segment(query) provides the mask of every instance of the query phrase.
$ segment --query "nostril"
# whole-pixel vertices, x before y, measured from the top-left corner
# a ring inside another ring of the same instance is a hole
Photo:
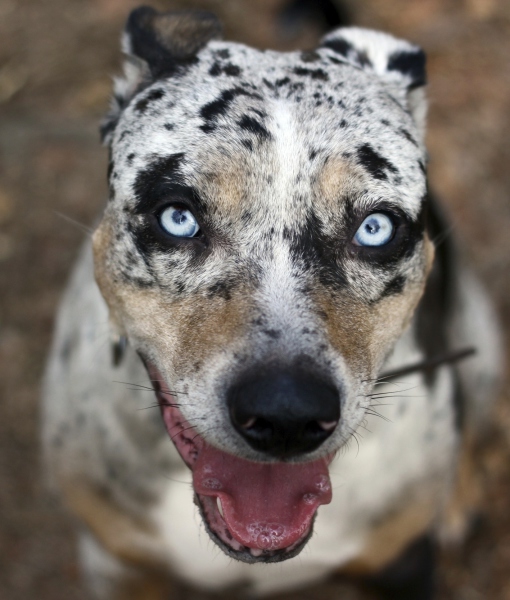
[[[252,436],[261,438],[271,436],[274,432],[274,428],[272,423],[266,419],[262,418],[253,418],[252,420],[253,422],[251,426],[246,428],[245,429],[248,434]]]
[[[335,420],[336,421],[319,421],[317,422],[320,427],[325,431],[329,433],[333,431],[336,427],[337,426],[339,421]]]
[[[255,417],[250,417],[252,418],[248,418],[248,420],[240,425],[241,428],[247,430],[252,428],[255,424],[257,420]]]
[[[304,434],[311,438],[324,440],[330,435],[337,425],[338,421],[331,422],[311,421],[306,424],[304,428]]]

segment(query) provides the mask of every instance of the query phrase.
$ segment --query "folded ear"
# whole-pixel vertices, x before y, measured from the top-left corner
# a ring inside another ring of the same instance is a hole
[[[386,84],[394,96],[405,109],[409,109],[423,137],[424,133],[427,105],[424,90],[426,82],[426,59],[425,54],[421,48],[406,41],[395,38],[388,34],[361,28],[350,27],[337,29],[324,37],[321,41],[321,47],[329,48],[342,57],[345,61],[366,71],[374,73]]]
[[[116,78],[114,84],[114,94],[110,111],[101,127],[102,140],[109,144],[111,134],[122,111],[134,95],[144,87],[161,77],[179,76],[191,65],[197,61],[197,54],[210,40],[222,38],[222,25],[214,14],[203,11],[180,11],[161,13],[150,7],[142,6],[132,11],[128,18],[122,40],[122,48],[127,57],[124,67],[124,77]]]

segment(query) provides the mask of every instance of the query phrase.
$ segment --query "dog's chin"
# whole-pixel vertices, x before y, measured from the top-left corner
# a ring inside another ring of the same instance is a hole
[[[195,499],[210,537],[228,556],[247,563],[264,562],[278,562],[289,559],[300,553],[312,535],[314,518],[318,507],[331,501],[331,485],[329,479],[328,467],[331,457],[308,463],[258,463],[242,459],[211,446],[186,421],[179,409],[173,396],[167,392],[162,376],[152,364],[146,363],[149,374],[154,383],[158,400],[167,430],[182,459],[192,472]]]

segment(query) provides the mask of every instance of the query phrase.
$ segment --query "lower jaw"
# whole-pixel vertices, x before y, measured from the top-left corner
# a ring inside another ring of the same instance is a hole
[[[310,538],[313,532],[313,525],[314,517],[307,531],[295,542],[291,546],[277,550],[262,550],[250,548],[241,544],[230,533],[224,522],[223,522],[224,528],[223,535],[213,529],[210,524],[210,520],[215,520],[222,519],[216,506],[216,498],[209,496],[205,496],[195,493],[194,497],[194,501],[199,510],[207,532],[213,541],[230,557],[236,560],[247,563],[275,563],[284,561],[292,558],[298,555],[306,545]],[[228,540],[221,539],[224,535]]]

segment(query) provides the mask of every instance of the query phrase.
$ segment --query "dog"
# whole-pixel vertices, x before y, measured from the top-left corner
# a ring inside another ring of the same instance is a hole
[[[289,590],[340,572],[381,582],[387,598],[433,598],[434,545],[440,540],[460,540],[475,506],[475,442],[486,421],[501,362],[497,323],[483,290],[459,259],[441,211],[427,188],[425,57],[421,48],[386,34],[358,28],[340,28],[328,34],[314,50],[285,53],[263,51],[221,40],[221,25],[212,14],[199,12],[160,13],[146,6],[131,12],[124,34],[125,74],[116,80],[112,107],[101,129],[110,151],[108,203],[90,244],[84,247],[61,306],[44,386],[44,447],[50,476],[79,523],[79,557],[90,588],[99,598],[162,598],[168,573],[209,591],[244,585],[255,595]],[[471,346],[476,345],[476,358],[456,361]]]

